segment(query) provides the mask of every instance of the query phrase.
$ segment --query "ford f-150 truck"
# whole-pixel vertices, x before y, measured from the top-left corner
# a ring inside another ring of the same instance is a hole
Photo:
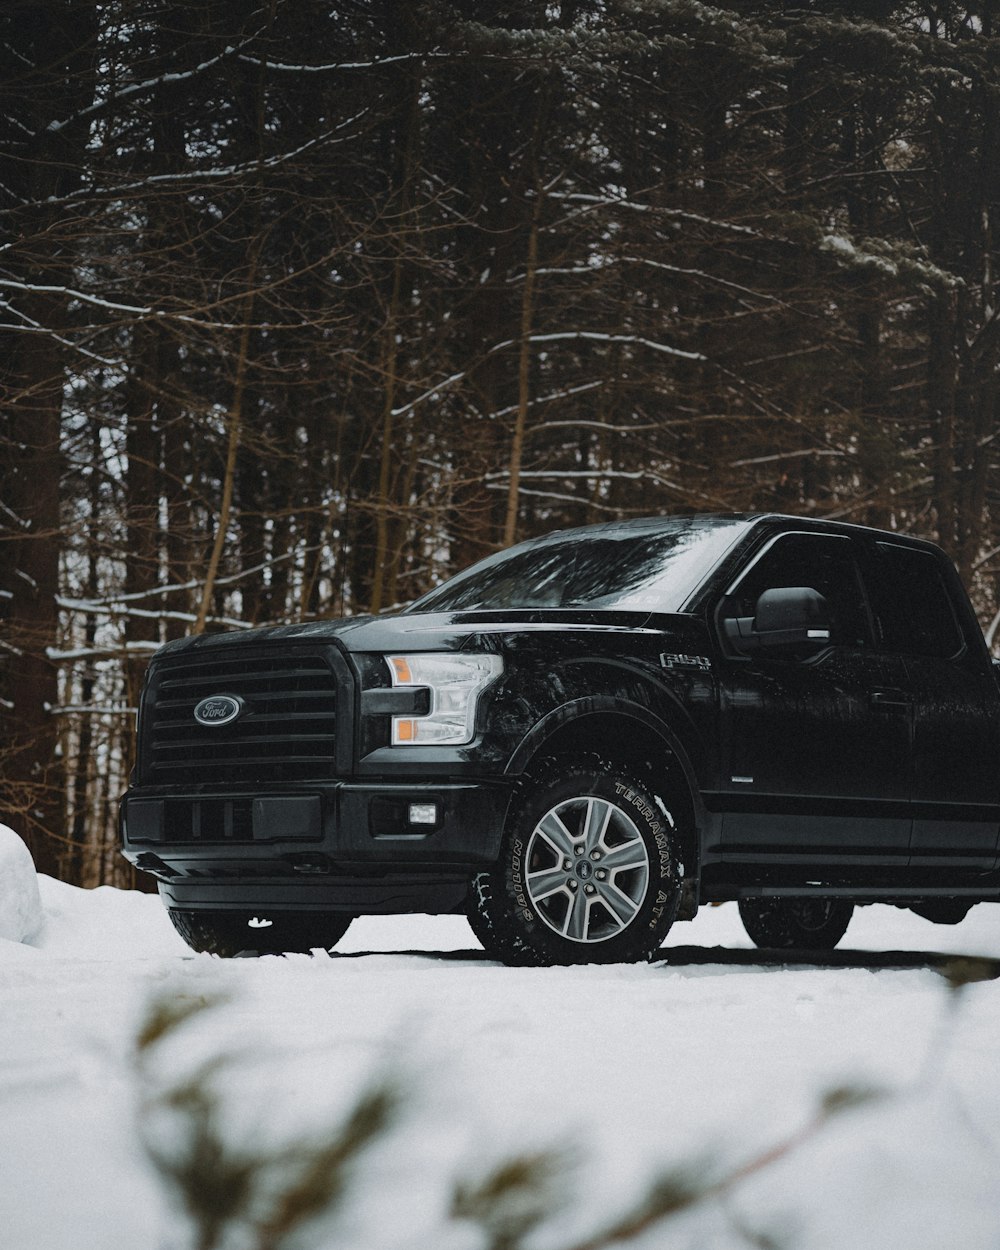
[[[1000,690],[984,639],[956,570],[935,545],[895,533],[777,514],[646,519],[551,533],[486,558],[395,615],[322,621],[187,638],[162,647],[150,664],[139,711],[137,761],[121,810],[124,854],[154,877],[176,928],[194,949],[225,954],[330,948],[359,913],[465,912],[487,952],[510,964],[648,959],[675,920],[691,919],[703,904],[736,899],[749,937],[767,947],[832,948],[844,933],[855,905],[880,902],[909,908],[932,921],[955,924],[975,903],[1000,901]]]

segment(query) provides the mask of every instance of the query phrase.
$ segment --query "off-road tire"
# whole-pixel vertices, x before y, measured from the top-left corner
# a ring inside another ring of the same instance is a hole
[[[169,908],[168,914],[176,930],[191,949],[200,953],[212,953],[228,959],[242,953],[261,954],[306,953],[314,949],[331,949],[343,936],[353,918],[350,914],[296,912],[271,914],[265,917],[253,912],[233,911],[188,910]],[[252,921],[269,919],[270,925],[253,925]]]
[[[601,760],[573,760],[562,758],[537,766],[512,805],[498,865],[473,879],[467,907],[472,928],[489,955],[509,964],[535,965],[645,961],[659,948],[677,912],[682,887],[675,818],[665,812],[647,784],[625,766]]]
[[[777,949],[832,950],[844,935],[852,917],[854,906],[852,902],[842,899],[772,897],[740,899],[739,904],[740,916],[747,934],[758,947]]]
[[[523,945],[512,932],[507,932],[502,926],[499,932],[491,919],[498,909],[492,894],[497,885],[496,873],[480,872],[470,882],[466,913],[472,931],[489,957],[514,965],[534,963],[530,950]]]

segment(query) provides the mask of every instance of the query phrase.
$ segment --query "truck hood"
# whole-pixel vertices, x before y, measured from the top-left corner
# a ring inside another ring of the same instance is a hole
[[[380,616],[368,616],[276,626],[189,637],[166,644],[156,655],[165,656],[187,651],[257,644],[335,641],[347,651],[361,652],[459,650],[469,646],[473,638],[496,634],[519,635],[534,633],[634,632],[645,629],[659,633],[670,629],[671,621],[685,619],[645,612],[573,609],[532,609],[435,613],[403,613]]]

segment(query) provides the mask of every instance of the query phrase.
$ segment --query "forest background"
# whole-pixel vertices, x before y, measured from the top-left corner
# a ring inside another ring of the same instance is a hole
[[[1000,52],[991,3],[696,3],[692,0],[413,0],[256,0],[7,0],[0,15],[0,816],[29,838],[38,868],[78,884],[132,883],[116,849],[116,799],[126,784],[138,690],[149,653],[181,633],[390,608],[501,545],[554,528],[637,515],[768,508],[883,525],[938,540],[959,565],[992,643],[1000,600],[997,396],[1000,343],[995,237],[1000,207]]]

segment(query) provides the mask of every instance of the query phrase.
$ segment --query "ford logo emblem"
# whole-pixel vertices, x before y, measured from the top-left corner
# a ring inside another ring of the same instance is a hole
[[[203,726],[214,727],[229,724],[238,718],[243,710],[244,705],[242,699],[233,696],[223,695],[214,695],[202,700],[195,706],[193,714],[196,721]]]

